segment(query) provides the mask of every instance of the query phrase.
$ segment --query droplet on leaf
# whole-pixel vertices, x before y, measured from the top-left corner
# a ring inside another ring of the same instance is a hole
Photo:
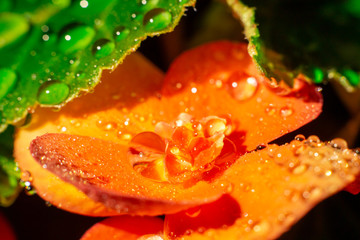
[[[92,48],[92,52],[95,57],[99,59],[107,56],[111,54],[115,48],[115,43],[107,39],[98,39],[94,44]]]
[[[123,26],[119,26],[114,29],[113,36],[116,41],[119,41],[124,40],[129,34],[130,32],[131,31]]]
[[[148,31],[153,32],[162,30],[168,27],[172,21],[172,17],[171,13],[161,8],[155,8],[146,13],[143,20],[143,24],[145,27],[146,31]]]
[[[93,38],[95,35],[95,30],[89,26],[76,24],[72,24],[65,26],[60,32],[59,42],[58,45],[58,49],[62,52],[66,54],[74,53],[74,52],[85,49],[91,42]]]
[[[37,97],[40,104],[49,105],[55,105],[60,104],[65,101],[68,96],[70,92],[70,89],[68,85],[64,83],[56,81],[47,81],[39,88],[38,95]]]

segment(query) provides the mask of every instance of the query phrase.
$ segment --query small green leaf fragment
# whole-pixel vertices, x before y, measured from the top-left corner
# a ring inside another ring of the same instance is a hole
[[[312,68],[312,74],[311,74],[313,82],[317,84],[319,84],[323,82],[324,78],[324,73],[320,68],[316,67]]]
[[[343,77],[344,75],[352,86],[355,86],[359,85],[360,82],[360,78],[359,74],[354,71],[350,69],[345,69],[340,72],[342,75],[343,73]]]

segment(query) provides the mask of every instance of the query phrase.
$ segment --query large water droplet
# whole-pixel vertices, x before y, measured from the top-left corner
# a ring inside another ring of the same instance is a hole
[[[330,144],[335,148],[341,149],[345,149],[348,148],[347,142],[343,139],[339,138],[334,138],[336,139],[331,140]]]
[[[130,30],[128,29],[123,26],[119,26],[114,29],[113,36],[116,41],[120,41],[124,39],[130,34]]]
[[[146,31],[151,31],[151,32],[163,30],[169,26],[172,20],[172,16],[171,13],[161,8],[155,8],[146,13],[143,20],[143,24],[145,27]]]
[[[26,18],[24,16],[13,13],[2,13],[0,16],[0,48],[1,48],[13,42],[25,34],[29,29],[29,25]]]
[[[40,104],[49,105],[55,105],[60,104],[65,101],[68,96],[70,92],[70,89],[68,85],[64,83],[56,81],[47,81],[39,88],[38,95],[38,100]]]
[[[257,89],[258,85],[257,80],[253,77],[251,77],[242,73],[233,73],[229,78],[227,82],[228,85],[227,88],[232,97],[233,97],[237,100],[241,101],[246,100],[252,97],[255,93]]]
[[[17,76],[15,72],[12,70],[7,68],[4,68],[0,69],[0,100],[13,90],[15,86],[17,80]]]
[[[85,49],[91,42],[92,40],[95,35],[95,30],[89,26],[76,24],[70,24],[63,28],[60,32],[60,36],[58,45],[58,49],[62,52],[68,54],[73,53],[77,51]]]
[[[98,58],[102,58],[107,56],[111,54],[113,51],[115,47],[115,43],[107,39],[98,39],[94,44],[92,48],[92,52],[95,57]]]

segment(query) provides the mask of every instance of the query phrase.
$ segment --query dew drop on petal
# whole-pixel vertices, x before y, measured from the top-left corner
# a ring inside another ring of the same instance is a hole
[[[342,149],[344,149],[348,148],[347,142],[344,139],[338,138],[336,138],[334,139],[329,143],[335,148]]]
[[[304,135],[300,134],[296,135],[294,139],[298,141],[304,141],[306,139]]]
[[[236,72],[231,75],[227,81],[228,85],[227,89],[231,96],[237,100],[239,101],[243,101],[248,99],[252,97],[255,93],[257,89],[258,85],[256,78],[247,75],[243,73],[238,73]]]
[[[146,13],[143,20],[143,24],[145,27],[146,31],[148,31],[153,32],[162,30],[166,28],[170,25],[172,20],[172,16],[171,13],[161,8],[155,8]]]
[[[55,105],[63,103],[67,98],[70,92],[70,89],[68,85],[64,83],[57,81],[48,81],[44,83],[43,83],[41,87],[39,88],[37,96],[38,101],[40,104],[49,105]]]
[[[293,113],[293,109],[291,107],[287,106],[283,107],[280,109],[280,115],[285,118],[291,116]]]

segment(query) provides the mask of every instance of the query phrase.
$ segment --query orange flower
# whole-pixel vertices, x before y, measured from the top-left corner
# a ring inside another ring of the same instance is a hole
[[[58,113],[41,110],[36,113],[31,126],[18,132],[15,143],[16,158],[25,175],[23,180],[31,181],[41,197],[66,210],[86,215],[105,216],[129,214],[154,216],[166,214],[165,222],[155,217],[114,217],[96,225],[84,235],[84,239],[106,239],[117,234],[120,239],[177,239],[251,239],[276,238],[313,207],[316,203],[342,189],[354,180],[359,171],[359,156],[350,150],[339,140],[324,144],[316,137],[305,138],[300,136],[289,144],[279,146],[267,143],[302,126],[317,117],[321,110],[322,98],[316,87],[309,84],[300,76],[294,80],[294,88],[268,80],[258,73],[246,51],[246,45],[227,42],[218,42],[205,45],[185,53],[174,62],[165,77],[157,70],[138,55],[131,55],[123,65],[110,75],[105,74],[104,80],[93,93],[72,102]],[[30,147],[31,154],[41,165],[36,164],[25,148],[35,136]],[[51,121],[43,121],[44,115]]]

